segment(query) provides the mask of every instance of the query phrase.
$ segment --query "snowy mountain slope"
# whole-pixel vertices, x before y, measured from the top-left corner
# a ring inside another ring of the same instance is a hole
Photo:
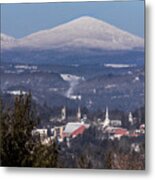
[[[97,48],[111,50],[128,50],[136,48],[143,48],[144,46],[144,40],[141,38],[124,31],[117,28],[116,27],[109,24],[100,20],[90,17],[84,16],[86,17],[81,17],[65,24],[60,25],[54,28],[37,32],[20,39],[15,44],[15,46],[25,48],[37,48],[41,49],[62,48]],[[5,41],[3,47],[11,47]],[[3,40],[2,43],[3,45]]]
[[[2,49],[7,49],[12,48],[17,46],[17,40],[13,37],[9,36],[5,34],[1,33],[0,36],[1,45]]]
[[[71,82],[72,81],[84,80],[84,77],[76,76],[77,75],[65,74],[61,74],[62,79],[65,81]]]

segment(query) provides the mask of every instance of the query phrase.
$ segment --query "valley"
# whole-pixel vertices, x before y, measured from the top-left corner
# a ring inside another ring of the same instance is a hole
[[[64,66],[54,65],[41,65],[11,64],[5,64],[1,66],[1,77],[2,75],[1,84],[1,90],[3,94],[10,94],[14,95],[19,94],[20,90],[24,93],[31,91],[33,95],[33,99],[38,103],[42,105],[46,102],[49,107],[57,106],[61,106],[65,105],[70,107],[74,107],[81,106],[86,107],[91,110],[96,109],[101,109],[108,105],[113,109],[128,110],[133,110],[138,107],[144,105],[144,69],[140,66],[126,65],[125,67],[121,65],[117,65],[117,68],[112,66],[102,65],[89,65],[88,67],[84,65],[75,66],[69,65]]]

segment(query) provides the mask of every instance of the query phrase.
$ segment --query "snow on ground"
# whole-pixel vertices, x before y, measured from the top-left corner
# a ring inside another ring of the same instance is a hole
[[[73,81],[84,80],[84,77],[76,76],[77,75],[65,74],[61,74],[61,76],[63,79],[64,80],[69,82]]]
[[[56,92],[58,91],[58,88],[49,88],[49,91]]]
[[[81,100],[82,98],[82,96],[80,95],[70,95],[69,98],[73,100]]]
[[[23,94],[24,95],[28,93],[25,91],[18,90],[14,90],[12,91],[7,91],[8,94],[16,95],[20,95]]]
[[[138,76],[134,78],[133,82],[139,81],[140,79]]]
[[[80,95],[76,96],[78,95],[74,95],[74,90],[79,83],[80,80],[84,80],[84,77],[76,76],[77,75],[65,74],[61,74],[62,79],[68,82],[70,85],[69,89],[66,91],[65,95],[67,98],[74,99],[74,100],[79,99],[80,101],[81,97]]]
[[[116,87],[116,84],[110,84],[106,86],[105,85],[105,89],[108,89]]]
[[[113,96],[112,95],[111,99],[117,99],[123,98],[127,98],[131,97],[127,94],[125,95]]]
[[[9,73],[15,74],[17,72],[9,70],[5,70],[4,73],[11,74]]]
[[[18,69],[24,69],[33,70],[31,69],[36,70],[37,68],[37,66],[33,66],[25,65],[16,65],[15,68]]]
[[[133,64],[104,64],[105,67],[116,68],[122,68],[135,67],[137,65]]]

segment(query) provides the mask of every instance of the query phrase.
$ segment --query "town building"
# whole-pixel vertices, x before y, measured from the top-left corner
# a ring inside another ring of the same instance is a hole
[[[128,120],[131,126],[132,124],[133,126],[134,122],[133,117],[131,112],[130,111],[128,118]]]
[[[80,107],[78,107],[77,115],[77,119],[80,123],[81,117],[81,111]]]
[[[104,134],[107,134],[109,139],[113,139],[112,140],[116,138],[119,139],[123,136],[129,135],[127,134],[129,133],[127,129],[121,127],[122,125],[122,124],[121,120],[110,120],[109,115],[108,107],[106,107],[106,109],[105,118],[103,122],[101,122],[102,129]]]
[[[62,121],[66,119],[66,107],[64,106],[61,111],[61,119]]]
[[[64,106],[61,111],[61,117],[57,118],[61,120],[61,124],[60,126],[56,126],[52,128],[42,129],[35,129],[32,131],[32,135],[36,135],[39,134],[42,144],[47,144],[51,143],[56,138],[59,142],[63,142],[65,138],[66,140],[68,148],[70,145],[70,140],[84,133],[84,131],[90,127],[90,125],[88,122],[87,115],[85,114],[82,116],[80,107],[78,107],[76,116],[73,117],[75,118],[70,119],[70,122],[66,123],[66,119],[67,121],[69,120],[66,116],[66,107]],[[120,120],[111,120],[109,117],[109,112],[108,107],[106,107],[104,120],[95,125],[98,129],[100,133],[98,137],[100,139],[112,139],[110,140],[118,139],[118,140],[123,136],[127,136],[131,138],[140,137],[144,135],[145,133],[145,124],[141,124],[138,129],[136,128],[129,128],[129,130],[126,129],[122,127],[122,121]],[[135,126],[134,125],[134,119],[131,112],[130,111],[128,118],[131,127]],[[137,150],[138,149],[134,150],[137,151]]]
[[[84,131],[88,128],[89,128],[89,125],[88,124],[84,124],[79,122],[70,122],[68,123],[67,123],[63,132],[63,137],[69,137],[73,138],[81,134],[83,134]]]
[[[59,138],[60,142],[63,138],[63,136],[64,126],[56,126],[50,131],[54,132],[52,133],[54,138],[57,138],[55,137]]]
[[[110,120],[109,115],[108,107],[106,107],[106,109],[105,118],[103,122],[101,122],[101,124],[103,127],[104,128],[111,126],[114,127],[121,127],[122,125],[122,124],[121,120]]]
[[[48,134],[47,136],[47,129],[43,128],[44,129],[38,129],[34,128],[36,129],[32,130],[32,135],[34,136],[38,136],[39,134],[40,138],[41,142],[43,139],[47,138]]]

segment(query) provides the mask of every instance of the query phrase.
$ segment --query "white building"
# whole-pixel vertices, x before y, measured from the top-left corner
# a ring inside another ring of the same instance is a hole
[[[41,142],[42,141],[47,138],[47,129],[43,128],[45,129],[36,129],[32,130],[32,136],[39,135],[40,137]]]
[[[121,120],[110,120],[109,115],[108,107],[106,107],[106,112],[104,122],[102,122],[102,124],[104,128],[110,126],[114,127],[118,127],[122,126],[122,124]]]
[[[111,120],[110,123],[111,126],[117,127],[121,127],[122,125],[122,124],[121,120]]]
[[[65,120],[66,118],[66,107],[64,106],[61,111],[61,120]]]
[[[106,107],[106,111],[105,118],[104,122],[102,123],[104,128],[110,126],[110,121],[109,116],[108,107]]]
[[[77,120],[80,121],[81,119],[81,111],[80,107],[78,107],[77,116]]]
[[[80,134],[84,134],[82,133],[86,130],[85,129],[89,128],[89,124],[85,124],[78,122],[70,122],[68,123],[67,123],[64,129],[63,133],[64,137],[72,137],[73,138],[79,135]]]
[[[128,118],[128,120],[131,126],[132,124],[133,126],[134,122],[133,117],[131,112],[130,111]]]

